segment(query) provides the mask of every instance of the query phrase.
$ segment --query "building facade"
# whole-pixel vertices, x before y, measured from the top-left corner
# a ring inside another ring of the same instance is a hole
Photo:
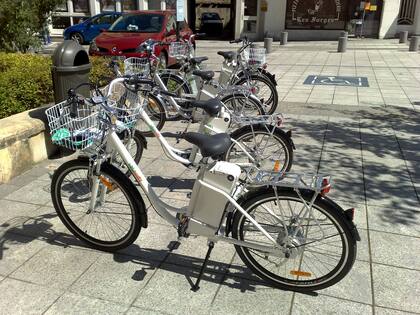
[[[325,40],[336,39],[340,32],[344,30],[367,37],[380,38],[393,38],[401,31],[407,31],[411,34],[420,35],[420,0],[372,0],[368,1],[354,0],[183,0],[186,18],[192,29],[199,31],[201,14],[208,12],[218,12],[226,31],[219,37],[224,39],[238,38],[245,35],[255,40],[262,39],[266,36],[271,36],[278,40],[281,31],[288,31],[290,40]],[[51,31],[52,35],[61,35],[64,28],[77,23],[81,20],[104,11],[118,11],[127,12],[135,10],[163,10],[176,8],[176,0],[68,0],[52,14]]]

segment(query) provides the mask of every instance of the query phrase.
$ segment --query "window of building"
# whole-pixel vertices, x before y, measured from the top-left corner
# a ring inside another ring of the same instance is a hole
[[[417,0],[401,0],[400,9],[398,19],[398,24],[401,25],[413,25],[414,23],[415,16],[416,10]]]
[[[258,0],[245,0],[245,8],[244,15],[247,16],[257,16],[258,12]]]
[[[79,13],[89,13],[89,5],[88,0],[72,0],[73,4],[73,11]]]
[[[58,12],[67,12],[68,10],[67,1],[65,1],[65,2],[61,4],[56,6],[55,11]]]
[[[286,29],[327,29],[340,30],[345,28],[346,22],[346,15],[348,2],[344,1],[334,1],[316,0],[312,1],[302,0],[287,0],[286,15]]]
[[[174,0],[166,0],[166,10],[176,10],[176,2],[178,1]]]
[[[148,9],[151,10],[161,10],[161,0],[148,0]]]
[[[100,0],[100,8],[101,12],[106,11],[115,11],[116,9],[115,5],[115,1],[113,0]]]
[[[137,10],[137,0],[122,0],[122,10],[123,12],[127,12]]]
[[[52,25],[54,29],[64,29],[70,26],[71,24],[70,17],[58,16],[53,16],[52,19]]]

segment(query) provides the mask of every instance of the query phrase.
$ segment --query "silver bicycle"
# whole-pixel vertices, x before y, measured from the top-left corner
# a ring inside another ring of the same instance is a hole
[[[342,279],[350,270],[356,257],[356,241],[361,239],[353,222],[354,209],[344,210],[326,196],[331,187],[330,177],[316,175],[304,175],[273,172],[263,172],[251,166],[245,171],[246,181],[239,179],[244,171],[236,164],[220,161],[221,157],[231,145],[230,137],[226,134],[208,135],[189,133],[185,138],[198,146],[202,154],[201,167],[193,188],[189,205],[183,208],[176,208],[162,201],[152,187],[145,175],[133,159],[116,133],[122,123],[111,103],[105,97],[58,104],[47,111],[53,141],[60,145],[78,143],[78,148],[85,151],[94,148],[95,154],[91,154],[89,159],[78,159],[64,163],[54,173],[51,186],[52,201],[59,217],[68,229],[77,237],[94,248],[106,251],[116,251],[132,244],[142,229],[148,227],[147,212],[143,199],[136,187],[122,172],[108,162],[108,155],[117,151],[154,209],[177,230],[179,236],[200,235],[207,238],[209,248],[197,280],[192,289],[198,290],[200,281],[215,243],[223,241],[234,245],[240,257],[253,272],[271,285],[284,289],[300,291],[313,291],[333,285]],[[168,151],[168,155],[177,161],[189,165],[190,161]],[[158,131],[150,119],[144,116],[152,131],[158,135]],[[165,148],[167,144],[163,138],[159,138]],[[62,136],[55,136],[59,130]]]

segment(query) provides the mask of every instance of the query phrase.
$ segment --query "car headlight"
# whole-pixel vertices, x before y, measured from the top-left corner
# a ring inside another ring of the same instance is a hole
[[[91,42],[89,50],[90,49],[92,51],[99,51],[99,48],[97,47],[95,39],[94,38]]]

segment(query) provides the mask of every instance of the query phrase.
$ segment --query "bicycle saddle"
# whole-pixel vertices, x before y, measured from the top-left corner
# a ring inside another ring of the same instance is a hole
[[[208,60],[208,57],[206,56],[202,57],[195,57],[190,59],[191,63],[194,65],[201,64],[203,62]]]
[[[215,74],[213,71],[195,70],[194,69],[193,74],[202,78],[203,80],[208,81],[212,80]]]
[[[221,56],[230,61],[232,61],[236,54],[235,52],[231,51],[218,51],[217,54]]]
[[[199,108],[203,109],[206,113],[212,117],[216,117],[219,113],[223,105],[221,101],[215,98],[203,101],[191,101],[190,105],[195,108]]]
[[[184,135],[184,139],[190,143],[196,145],[200,150],[203,157],[211,157],[216,159],[226,153],[231,145],[232,142],[230,137],[228,134],[224,133],[213,135],[206,135],[198,133],[193,132],[189,132]]]

